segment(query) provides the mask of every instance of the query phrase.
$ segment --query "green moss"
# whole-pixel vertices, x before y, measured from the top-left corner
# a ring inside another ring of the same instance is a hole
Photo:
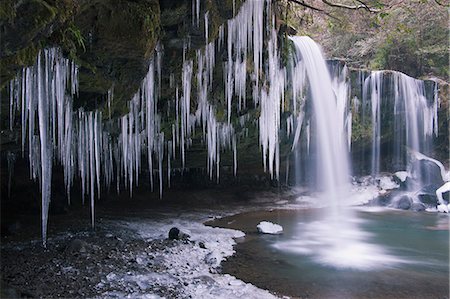
[[[0,80],[1,86],[0,84],[0,89],[4,87],[9,81],[15,77],[18,71],[24,67],[31,66],[36,62],[36,58],[39,52],[40,47],[35,45],[36,44],[32,44],[28,47],[18,51],[13,55],[5,57],[0,60]]]
[[[11,0],[4,0],[0,2],[0,24],[7,23],[5,22],[10,22],[14,19],[16,15],[16,11],[14,7],[15,1]]]

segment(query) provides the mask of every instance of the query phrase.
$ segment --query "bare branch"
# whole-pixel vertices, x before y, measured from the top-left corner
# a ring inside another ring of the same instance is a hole
[[[302,6],[312,10],[316,11],[320,13],[322,13],[333,19],[338,20],[336,21],[341,21],[340,19],[334,16],[328,12],[320,8],[316,7],[315,7],[304,2],[299,0],[288,0],[288,1]]]
[[[358,5],[349,5],[338,3],[334,3],[327,0],[322,0],[322,2],[329,6],[334,7],[352,10],[365,9],[373,13],[379,12],[379,10],[371,8],[363,2],[361,1],[356,1],[362,4]]]

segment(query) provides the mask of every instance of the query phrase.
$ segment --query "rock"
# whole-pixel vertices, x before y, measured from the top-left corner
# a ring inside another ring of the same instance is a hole
[[[180,237],[180,230],[176,227],[172,227],[169,232],[168,237],[171,240],[178,240]]]
[[[86,253],[88,250],[89,245],[85,242],[79,239],[73,239],[68,245],[65,250],[65,253],[70,254]]]
[[[395,208],[405,210],[407,210],[411,208],[412,202],[411,198],[407,195],[403,195],[397,200],[395,204]]]
[[[438,203],[438,199],[436,195],[430,194],[419,194],[418,197],[421,203],[426,204],[426,205],[435,207]]]
[[[390,204],[391,200],[391,194],[390,192],[386,192],[386,193],[380,195],[369,202],[369,205],[372,206],[387,206]],[[393,191],[392,193],[394,193]]]
[[[169,232],[168,237],[171,240],[178,240],[189,241],[190,237],[188,234],[182,232],[176,227],[172,227]]]
[[[411,211],[412,210],[416,212],[424,211],[426,208],[426,206],[422,203],[412,203],[411,207]]]
[[[421,188],[421,189],[418,193],[418,199],[425,205],[434,207],[439,203],[438,198],[436,194],[436,190],[438,189],[438,186],[433,184],[429,184]]]
[[[209,253],[205,256],[204,261],[209,265],[213,266],[217,264],[218,262],[218,260],[216,256],[211,252]]]
[[[203,275],[197,277],[195,277],[194,280],[197,284],[198,283],[209,285],[213,285],[217,283],[211,276]]]
[[[412,165],[412,169],[411,171],[412,177],[420,182],[424,185],[431,185],[429,184],[437,185],[441,186],[444,182],[442,177],[441,170],[437,164],[431,161],[423,159],[424,160],[419,160],[415,161]]]
[[[200,248],[205,249],[206,249],[206,247],[204,243],[205,242],[199,242],[198,244]]]

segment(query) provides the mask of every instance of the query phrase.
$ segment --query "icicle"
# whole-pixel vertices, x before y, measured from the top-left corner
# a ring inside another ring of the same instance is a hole
[[[94,113],[90,112],[87,117],[88,117],[87,124],[88,122],[89,142],[89,160],[90,180],[89,178],[90,184],[90,196],[91,218],[91,225],[93,229],[94,227],[94,199],[95,193],[94,195],[95,178],[94,180],[96,166],[94,154],[94,123],[93,114]]]
[[[48,213],[51,195],[52,165],[52,150],[49,149],[51,143],[49,134],[51,129],[48,122],[49,118],[48,107],[49,107],[47,94],[45,93],[46,89],[45,83],[47,83],[43,77],[42,72],[43,72],[42,68],[41,55],[38,56],[37,71],[37,80],[38,88],[37,92],[38,106],[39,130],[40,141],[41,173],[40,182],[41,180],[42,205],[41,212],[42,228],[43,246],[46,247],[47,231]]]
[[[159,174],[159,188],[160,198],[162,198],[163,190],[163,172],[162,168],[164,156],[164,134],[163,132],[159,134],[158,138],[157,151],[158,156]]]

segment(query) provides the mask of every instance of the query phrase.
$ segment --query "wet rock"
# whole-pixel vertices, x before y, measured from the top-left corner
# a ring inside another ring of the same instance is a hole
[[[178,240],[180,237],[180,230],[176,227],[172,227],[169,232],[168,237],[169,239],[174,240]]]
[[[433,207],[437,205],[438,203],[438,199],[436,195],[430,194],[419,194],[418,197],[421,203],[425,204],[429,206],[433,206]]]
[[[412,202],[411,198],[407,195],[403,195],[397,200],[394,207],[398,209],[407,210],[411,208]]]
[[[416,212],[420,212],[425,210],[426,208],[426,206],[422,203],[412,203],[411,207],[411,211],[412,210]]]
[[[391,203],[392,193],[397,193],[395,192],[387,192],[375,198],[369,202],[369,205],[372,206],[387,206]]]
[[[425,185],[442,185],[444,182],[441,174],[441,170],[437,164],[431,161],[427,160],[417,160],[412,165],[412,169],[411,173],[413,178],[418,181]]]
[[[419,192],[418,197],[421,202],[426,205],[435,207],[438,203],[438,199],[436,193],[436,191],[439,186],[432,184],[423,187]]]
[[[176,227],[172,227],[169,232],[168,237],[170,240],[182,240],[187,241],[191,238],[190,237],[189,235],[182,232]]]
[[[66,248],[65,251],[66,254],[72,254],[85,253],[88,251],[89,245],[85,242],[79,239],[75,239],[71,241]]]

